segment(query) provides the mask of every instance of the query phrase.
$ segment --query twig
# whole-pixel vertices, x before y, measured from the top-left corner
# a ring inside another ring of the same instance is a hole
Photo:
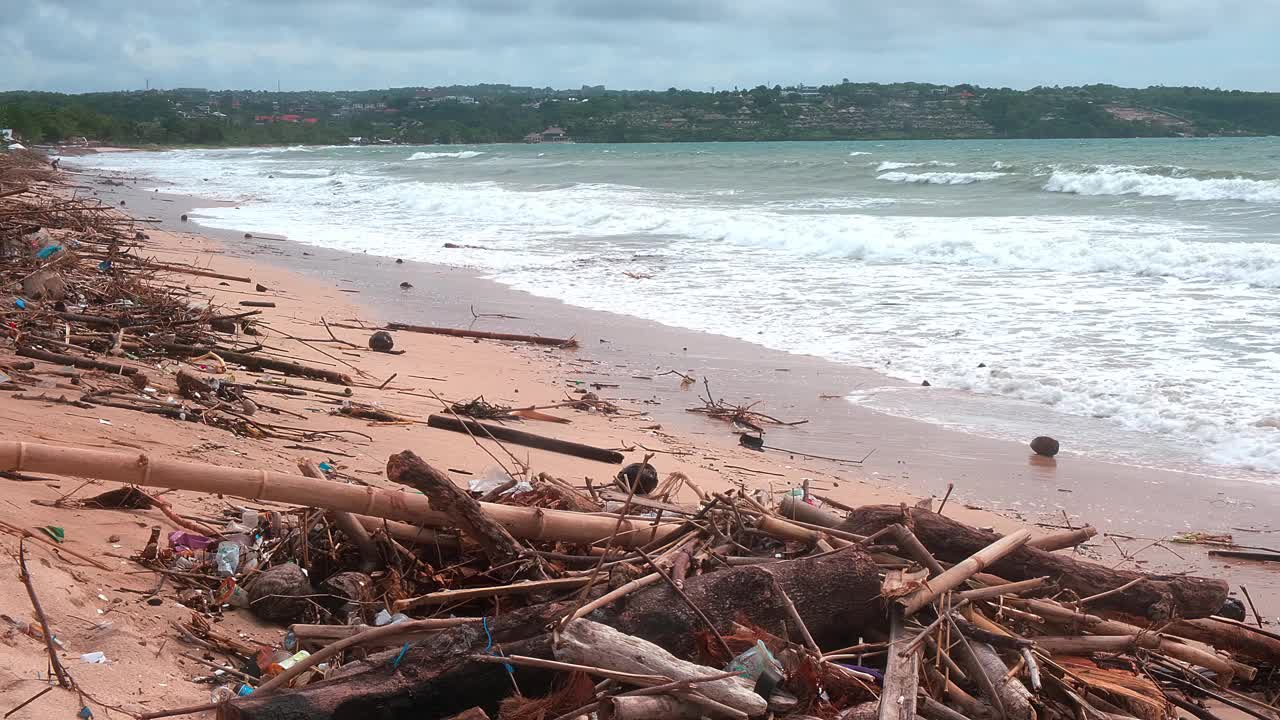
[[[948,482],[947,490],[941,502],[937,511],[937,514],[941,515],[944,508],[949,498],[953,491],[954,487],[954,483]]]
[[[19,556],[20,578],[25,585],[36,616],[41,625],[48,654],[50,664],[59,683],[64,689],[75,690],[75,682],[63,666],[57,654],[53,641],[53,635],[30,576],[25,559],[25,538],[21,538],[19,542]]]
[[[15,707],[4,714],[3,718],[8,718],[13,714],[25,707],[49,692],[54,688],[50,686],[45,688],[30,698]]]
[[[1139,584],[1147,579],[1146,577],[1139,577],[1120,586],[1082,599],[1077,602],[1077,606],[1082,606],[1090,602],[1112,596],[1123,592]]]
[[[1250,607],[1254,615],[1256,623],[1260,629],[1264,629],[1264,624],[1262,618],[1257,610],[1246,586],[1240,584],[1240,587],[1247,600]]]

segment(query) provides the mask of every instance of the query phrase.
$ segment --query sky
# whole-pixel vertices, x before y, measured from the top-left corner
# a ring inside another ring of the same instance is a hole
[[[5,0],[0,28],[0,88],[78,92],[173,87],[308,90],[368,89],[489,82],[564,88],[602,84],[614,89],[723,88],[775,85],[910,81],[1022,88],[1102,82],[1126,86],[1185,85],[1280,91],[1280,0],[566,0]]]

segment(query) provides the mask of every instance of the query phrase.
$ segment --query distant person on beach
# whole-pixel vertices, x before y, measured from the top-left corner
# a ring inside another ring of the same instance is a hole
[[[60,158],[54,158],[50,163],[53,170],[57,171],[60,162]]]

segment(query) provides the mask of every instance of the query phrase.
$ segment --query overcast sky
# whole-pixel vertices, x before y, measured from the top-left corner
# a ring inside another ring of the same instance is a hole
[[[710,88],[803,83],[916,81],[1017,87],[1102,82],[1133,86],[1162,84],[1280,91],[1280,0],[5,0],[0,18],[0,89],[33,89],[75,92],[153,87],[203,87],[218,89],[308,89],[365,89],[491,82],[560,87],[601,84],[620,89]]]

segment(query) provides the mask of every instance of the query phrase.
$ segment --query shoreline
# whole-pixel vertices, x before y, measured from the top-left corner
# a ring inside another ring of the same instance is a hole
[[[808,482],[815,493],[852,505],[913,503],[916,496],[944,495],[947,479],[958,485],[946,506],[947,517],[1007,534],[1037,520],[978,509],[965,499],[993,492],[983,481],[999,477],[1006,466],[1032,470],[1053,488],[1064,475],[1080,482],[1097,464],[1064,456],[1056,468],[1027,465],[1027,450],[1008,443],[975,443],[904,420],[858,415],[867,443],[884,441],[863,469],[740,448],[726,424],[684,412],[697,401],[671,376],[658,377],[654,356],[669,368],[672,357],[695,358],[699,377],[710,376],[717,396],[758,399],[766,392],[851,381],[847,371],[815,359],[752,351],[745,343],[572,308],[445,269],[312,248],[295,242],[208,231],[176,220],[196,199],[152,193],[76,175],[97,188],[96,196],[134,217],[162,219],[145,225],[138,254],[252,279],[247,283],[157,270],[145,282],[194,304],[234,308],[247,299],[275,303],[256,317],[257,336],[217,335],[218,345],[261,344],[265,354],[355,375],[351,399],[406,418],[405,422],[371,422],[335,413],[342,402],[317,380],[297,381],[303,396],[254,393],[257,422],[330,433],[302,444],[103,404],[73,409],[57,401],[119,380],[99,370],[70,373],[59,363],[36,362],[31,377],[19,377],[29,397],[0,404],[0,433],[9,439],[180,460],[204,465],[297,473],[299,459],[333,464],[338,481],[403,492],[386,477],[387,457],[410,448],[460,484],[486,475],[503,456],[491,443],[429,427],[421,421],[440,407],[435,396],[464,401],[478,396],[514,407],[555,404],[580,383],[617,383],[598,392],[623,410],[615,416],[564,408],[547,411],[570,421],[567,425],[527,420],[521,428],[540,435],[625,451],[625,462],[637,462],[652,451],[658,473],[681,472],[704,488],[780,494]],[[134,560],[153,532],[183,529],[158,509],[103,509],[78,502],[119,486],[113,482],[38,475],[0,483],[0,519],[19,528],[57,527],[65,537],[60,545],[27,543],[31,573],[75,681],[97,702],[137,714],[208,701],[210,686],[198,680],[209,673],[172,626],[192,622],[193,609],[181,603],[181,579],[163,582]],[[1202,546],[1156,546],[1148,539],[1102,534],[1074,551],[1081,557],[1142,572],[1188,572],[1247,585],[1260,612],[1273,619],[1280,611],[1280,584],[1267,564],[1210,559]],[[352,329],[360,320],[425,318],[437,325],[466,326],[473,302],[480,313],[522,309],[529,321],[484,329],[555,333],[575,327],[583,347],[573,350],[396,331],[396,356],[364,349],[369,331]],[[13,635],[0,646],[0,700],[14,707],[48,686],[44,644]],[[298,506],[194,491],[172,491],[163,496],[176,513],[221,527],[241,507],[289,514]],[[608,483],[619,466],[510,445],[515,460],[576,485]],[[285,630],[244,611],[212,611],[217,630],[252,647],[278,647]],[[173,375],[187,364],[160,355],[119,360],[145,374],[156,398],[178,397]],[[823,440],[837,422],[824,412],[805,425],[769,433],[779,444]],[[1083,502],[1066,509],[1106,533],[1124,527],[1125,519]],[[36,712],[66,717],[80,710],[70,692],[46,696]],[[5,611],[25,619],[32,609],[22,588],[14,584]],[[802,406],[767,397],[766,411],[789,419],[801,416]],[[249,388],[278,375],[235,369],[231,377]],[[333,345],[324,339],[323,316],[340,324]],[[1118,498],[1104,480],[1095,489],[1098,503]],[[1196,510],[1173,498],[1164,504],[1192,519]],[[922,468],[938,464],[951,468],[945,478],[928,476]],[[88,664],[78,655],[103,652],[108,664]],[[98,559],[105,567],[86,564],[58,549]],[[1052,518],[1032,534],[1049,534],[1062,522]],[[673,502],[689,500],[694,492],[685,487]],[[1062,495],[1071,502],[1087,499],[1079,492]],[[416,286],[402,294],[402,280]]]
[[[126,199],[133,211],[144,208],[162,219],[157,228],[201,233],[222,243],[230,253],[331,282],[377,313],[379,320],[464,327],[481,321],[480,329],[577,337],[584,344],[569,377],[619,386],[600,392],[601,397],[644,403],[655,419],[683,434],[721,446],[737,446],[726,428],[684,411],[698,404],[695,391],[682,392],[674,376],[655,377],[672,369],[709,379],[716,396],[745,402],[763,401],[762,410],[787,420],[808,419],[807,425],[771,430],[767,443],[792,450],[827,456],[869,458],[862,466],[811,461],[796,462],[799,468],[926,496],[941,497],[954,482],[953,500],[1044,526],[1093,523],[1102,530],[1151,541],[1191,532],[1233,533],[1238,544],[1267,545],[1280,504],[1270,486],[1250,481],[1108,462],[1066,452],[1053,459],[1037,458],[1023,443],[994,439],[875,411],[842,399],[862,383],[897,384],[906,391],[912,385],[866,369],[768,349],[744,341],[578,307],[516,290],[463,269],[331,250],[288,239],[244,238],[244,233],[176,222],[178,214],[223,203],[193,197],[147,193],[127,185],[98,188],[105,197]],[[1148,568],[1186,566],[1170,552],[1146,558]],[[1222,565],[1197,546],[1179,546],[1205,567]],[[529,320],[478,320],[470,315],[475,312],[516,315]],[[939,402],[962,402],[964,393],[933,388]],[[1265,577],[1266,565],[1231,566],[1251,576]],[[742,472],[735,479],[749,482],[762,480]],[[1114,548],[1096,549],[1123,560]],[[400,291],[401,281],[412,282],[414,289]]]

